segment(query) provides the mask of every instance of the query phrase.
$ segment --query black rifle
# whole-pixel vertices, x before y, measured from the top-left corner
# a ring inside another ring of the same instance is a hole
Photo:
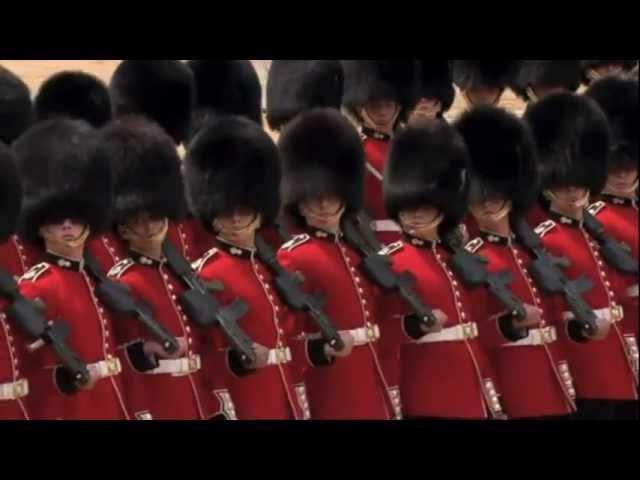
[[[257,235],[255,240],[258,256],[267,266],[275,278],[276,289],[287,305],[294,310],[307,312],[310,317],[319,329],[322,337],[334,350],[340,351],[345,347],[342,339],[331,320],[323,310],[324,300],[318,295],[313,295],[305,292],[302,286],[303,280],[295,274],[287,270],[280,264],[274,251],[261,236]]]
[[[42,307],[20,294],[16,283],[12,275],[0,269],[0,295],[11,303],[6,310],[6,316],[25,334],[34,339],[38,339],[51,346],[61,361],[63,366],[71,375],[77,385],[86,385],[89,380],[89,373],[86,364],[80,360],[79,356],[67,345],[66,340],[69,335],[69,328],[67,324],[60,320],[49,323],[44,316]]]
[[[437,320],[431,308],[426,306],[414,289],[415,280],[410,272],[396,273],[392,268],[390,258],[379,253],[382,248],[370,227],[369,219],[362,211],[360,214],[343,218],[342,225],[342,232],[347,242],[362,255],[362,268],[369,279],[384,289],[397,291],[400,296],[404,299],[416,315],[424,322],[427,327],[432,327],[436,324]]]
[[[585,210],[583,221],[584,227],[600,246],[600,252],[605,261],[613,268],[624,273],[629,274],[638,275],[638,265],[637,260],[633,258],[632,254],[606,232],[601,222],[589,212]]]
[[[529,270],[536,285],[547,293],[562,294],[574,315],[576,321],[587,334],[592,335],[597,330],[596,315],[583,298],[582,294],[590,290],[593,286],[591,281],[584,275],[573,281],[568,280],[565,274],[561,271],[560,266],[567,264],[568,260],[552,256],[543,246],[538,236],[529,226],[523,218],[512,220],[512,227],[517,239],[533,257]]]
[[[218,324],[235,350],[239,353],[241,361],[246,368],[254,368],[256,363],[256,356],[252,339],[236,324],[249,310],[249,306],[241,299],[235,299],[230,305],[222,306],[210,292],[215,290],[199,278],[191,265],[170,241],[166,240],[163,245],[163,252],[169,267],[183,282],[187,288],[177,299],[191,321],[200,327],[207,328]]]
[[[122,283],[111,279],[104,274],[101,270],[95,259],[89,254],[85,254],[84,261],[86,270],[96,283],[95,293],[100,300],[113,312],[120,315],[137,319],[145,328],[154,339],[160,343],[165,351],[169,354],[173,354],[178,351],[179,346],[178,340],[166,330],[166,328],[154,319],[151,309],[134,298],[128,286]]]

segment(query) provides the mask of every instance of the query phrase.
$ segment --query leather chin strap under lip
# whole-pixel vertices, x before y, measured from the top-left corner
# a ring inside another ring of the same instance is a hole
[[[405,224],[401,220],[402,229],[408,233],[408,234],[417,238],[422,238],[421,232],[430,232],[436,229],[444,220],[444,214],[440,211],[439,214],[430,222],[426,225],[421,225],[418,229],[414,228],[406,228]]]
[[[49,241],[53,243],[61,244],[69,248],[77,248],[85,243],[90,233],[90,229],[86,224],[83,231],[77,238],[70,240],[61,240],[53,238],[53,236],[44,234],[42,235],[44,239]]]
[[[585,194],[582,199],[580,199],[579,205],[573,205],[577,208],[578,207],[585,208],[589,205],[590,197],[590,192],[587,190]],[[544,190],[543,195],[550,201],[554,200],[559,201],[556,195],[552,192],[549,190]]]

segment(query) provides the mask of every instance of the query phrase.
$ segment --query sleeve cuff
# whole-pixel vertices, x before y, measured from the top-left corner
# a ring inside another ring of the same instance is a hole
[[[77,392],[79,388],[76,384],[72,374],[64,367],[60,366],[55,368],[54,377],[54,381],[57,387],[62,394],[69,396],[71,396]]]
[[[413,340],[418,340],[425,336],[426,334],[422,328],[422,320],[415,315],[407,315],[402,318],[402,325],[404,332],[407,336]]]
[[[506,314],[498,317],[497,322],[498,329],[504,338],[505,338],[511,342],[515,342],[523,339],[527,337],[529,333],[527,329],[517,328],[514,324],[514,318],[511,314]]]
[[[327,342],[323,339],[307,339],[306,342],[306,351],[309,362],[312,366],[316,367],[331,366],[335,361],[335,357],[328,358],[325,354],[324,347]]]
[[[238,377],[245,377],[256,371],[252,369],[246,367],[243,363],[241,359],[241,355],[236,351],[230,348],[227,352],[227,363],[228,367],[233,374]]]
[[[149,358],[144,351],[144,341],[137,341],[126,346],[126,352],[127,356],[131,365],[137,372],[144,373],[157,368],[159,364],[158,359],[154,356],[153,358]]]

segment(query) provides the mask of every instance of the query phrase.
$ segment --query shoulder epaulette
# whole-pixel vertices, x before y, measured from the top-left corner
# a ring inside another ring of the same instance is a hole
[[[23,274],[19,281],[35,281],[44,273],[50,269],[50,265],[43,262],[36,265]]]
[[[301,245],[309,241],[311,237],[307,234],[298,234],[300,235],[295,235],[292,239],[285,243],[281,246],[281,250],[291,251]]]
[[[474,254],[484,245],[484,242],[482,238],[478,237],[468,242],[465,246],[465,250],[466,250],[471,253]]]
[[[216,248],[212,248],[206,252],[201,258],[192,263],[192,267],[196,272],[200,272],[202,268],[206,265],[209,260],[216,255],[220,251]]]
[[[552,220],[546,220],[539,225],[534,229],[535,233],[540,237],[541,237],[545,236],[548,232],[552,230],[556,227],[556,223]]]
[[[397,241],[386,246],[381,250],[379,252],[380,255],[383,255],[388,256],[393,254],[403,249],[403,242],[401,241]]]
[[[135,263],[132,259],[126,258],[117,263],[109,270],[108,275],[110,277],[118,279]]]

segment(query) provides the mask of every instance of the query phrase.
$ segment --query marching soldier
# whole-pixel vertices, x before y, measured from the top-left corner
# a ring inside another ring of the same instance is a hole
[[[240,326],[253,341],[256,358],[254,366],[244,363],[238,351],[229,347],[215,330],[207,337],[209,350],[203,363],[218,364],[216,357],[225,356],[229,388],[238,418],[242,420],[255,419],[290,420],[308,416],[303,411],[306,405],[298,398],[294,384],[298,375],[293,361],[301,357],[295,353],[298,330],[296,318],[277,293],[273,275],[256,253],[256,233],[273,223],[279,211],[279,191],[281,172],[277,149],[268,135],[254,121],[238,116],[217,116],[207,124],[190,144],[187,154],[185,170],[189,199],[199,220],[216,236],[210,249],[194,266],[205,283],[221,282],[224,288],[216,295],[224,305],[238,298],[248,303],[248,313],[240,320]],[[211,372],[217,376],[222,372]]]
[[[412,126],[417,126],[423,121],[437,118],[442,119],[452,106],[455,96],[450,62],[446,60],[437,60],[433,61],[421,60],[416,62],[416,74],[415,82],[411,90],[411,98],[407,115],[407,123]]]
[[[606,60],[581,60],[582,74],[582,80],[584,84],[588,86],[592,83],[604,77],[611,76],[619,76],[632,71],[638,68],[638,60],[615,60],[610,59]]]
[[[590,197],[598,195],[606,182],[608,158],[610,154],[610,136],[606,117],[595,101],[587,97],[570,94],[554,94],[531,106],[525,116],[532,129],[538,147],[541,182],[548,218],[535,229],[546,249],[553,255],[565,259],[567,277],[572,280],[583,274],[591,281],[592,287],[585,295],[585,299],[597,316],[595,330],[587,334],[569,311],[562,313],[568,338],[567,346],[576,386],[578,410],[586,418],[633,417],[637,408],[637,378],[638,355],[636,338],[623,322],[624,312],[621,303],[626,294],[621,276],[609,263],[606,234],[597,231],[586,212]]]
[[[597,101],[608,117],[613,137],[613,143],[606,185],[598,201],[590,206],[589,210],[600,221],[611,236],[629,248],[636,262],[638,261],[639,234],[638,219],[638,80],[611,77],[596,82],[587,90],[586,95]],[[629,300],[625,304],[625,318],[638,337],[638,278],[628,274],[627,296]]]
[[[111,106],[108,88],[103,81],[92,75],[83,72],[65,71],[56,74],[47,79],[40,88],[34,100],[34,109],[36,121],[41,121],[60,116],[84,120],[96,128],[101,128],[111,120]]]
[[[478,339],[480,317],[475,315],[472,293],[449,266],[453,253],[450,239],[464,216],[469,188],[464,174],[468,167],[468,156],[463,139],[448,123],[435,121],[416,127],[410,127],[394,139],[386,172],[385,202],[389,215],[403,226],[403,238],[385,248],[382,253],[390,257],[395,272],[412,275],[417,293],[433,310],[433,321],[429,322],[410,310],[403,300],[395,296],[384,300],[384,315],[390,331],[401,345],[400,388],[405,418],[442,418],[473,419],[504,418],[495,375]]]
[[[459,90],[468,108],[477,105],[498,105],[512,77],[517,70],[519,65],[517,61],[495,60],[453,60],[453,79]]]
[[[0,420],[8,420],[29,419],[26,402],[26,398],[29,392],[29,386],[28,379],[24,377],[23,360],[24,352],[16,338],[14,330],[3,311],[7,304],[7,299],[2,297],[4,292],[0,288]],[[18,221],[21,204],[21,192],[20,181],[11,150],[7,146],[0,142],[0,208],[2,215],[0,222],[0,275],[5,275],[19,277],[24,273],[25,268],[22,262],[21,254],[13,240]]]
[[[520,62],[519,67],[510,84],[511,89],[522,99],[527,103],[539,101],[549,94],[563,92],[572,93],[577,91],[580,86],[582,75],[580,60],[525,60]]]
[[[511,275],[510,288],[525,305],[535,322],[526,330],[497,316],[501,309],[498,305],[487,304],[480,339],[487,349],[495,369],[505,411],[510,418],[565,417],[575,411],[575,392],[565,352],[558,340],[558,329],[563,330],[556,299],[541,291],[528,271],[532,259],[527,249],[520,244],[511,229],[510,221],[516,221],[524,216],[535,200],[538,192],[535,142],[527,125],[512,114],[494,107],[478,107],[463,114],[455,125],[465,140],[471,160],[470,177],[471,189],[469,210],[479,225],[480,235],[468,243],[467,250],[488,260],[487,268],[491,272],[507,271]]]
[[[124,358],[123,382],[131,415],[137,419],[177,419],[188,420],[205,419],[220,411],[220,406],[210,406],[213,397],[202,381],[200,347],[196,333],[176,299],[185,288],[168,266],[162,250],[170,221],[180,221],[187,210],[179,157],[171,139],[159,126],[141,117],[125,117],[110,124],[102,133],[103,148],[109,149],[114,177],[114,207],[112,216],[118,234],[129,247],[128,256],[111,269],[109,276],[128,286],[133,296],[149,307],[156,321],[178,340],[178,350],[169,354],[158,340],[152,338],[140,323],[130,318],[114,319],[114,326],[117,341]]]
[[[10,145],[24,132],[28,129],[32,122],[33,117],[31,95],[28,86],[17,76],[6,68],[0,66],[0,141]]]
[[[30,382],[30,396],[29,411],[34,419],[128,419],[120,376],[121,366],[116,354],[116,347],[111,320],[96,295],[95,284],[84,268],[84,245],[91,231],[97,233],[105,224],[111,204],[111,177],[108,160],[98,147],[98,133],[82,120],[55,119],[37,124],[17,141],[14,148],[24,191],[24,204],[22,216],[22,235],[41,245],[48,260],[31,268],[19,281],[20,292],[27,298],[41,302],[47,320],[65,319],[69,326],[68,342],[87,365],[87,382],[79,383],[69,370],[61,365],[51,346],[38,342],[29,345],[26,373]]]
[[[325,310],[339,332],[345,348],[337,351],[324,341],[309,321],[304,328],[306,356],[309,363],[305,377],[312,419],[390,419],[397,415],[398,397],[390,392],[379,357],[380,326],[376,307],[378,290],[363,274],[360,265],[362,261],[361,255],[342,237],[340,223],[343,216],[357,213],[362,205],[364,162],[363,149],[356,130],[338,111],[326,108],[313,110],[300,115],[285,128],[279,142],[284,169],[283,185],[285,210],[289,217],[304,233],[295,237],[280,249],[278,257],[284,267],[303,276],[308,292],[318,293],[325,298]]]

